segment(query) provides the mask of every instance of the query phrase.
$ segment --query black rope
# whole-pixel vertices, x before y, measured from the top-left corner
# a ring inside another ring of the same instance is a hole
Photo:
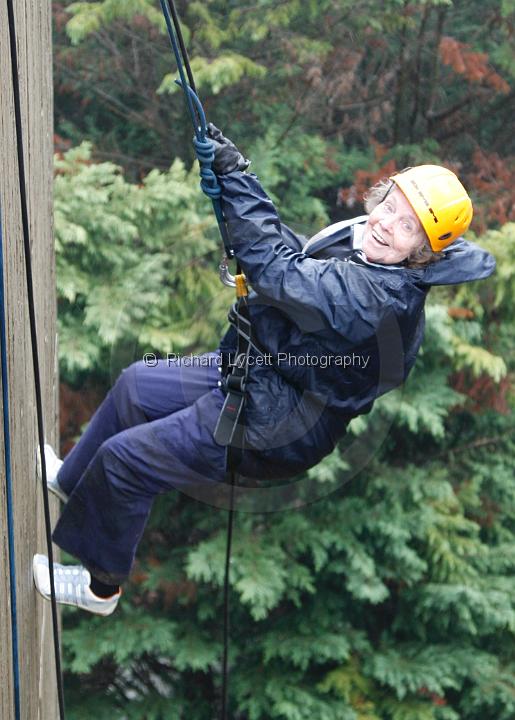
[[[225,387],[226,397],[214,434],[216,441],[227,446],[227,468],[230,480],[230,493],[227,534],[224,586],[224,645],[221,719],[228,720],[228,667],[230,564],[235,507],[235,489],[238,471],[242,462],[244,441],[246,399],[246,389],[249,367],[248,360],[251,344],[251,332],[249,306],[247,300],[248,289],[238,262],[236,280],[237,302],[236,314],[237,346],[234,364],[227,366],[223,382]],[[243,324],[247,329],[247,334],[241,331]]]
[[[195,137],[193,141],[200,167],[201,180],[201,188],[211,199],[217,222],[227,257],[233,257],[234,253],[231,248],[225,221],[220,202],[221,189],[212,168],[214,154],[212,142],[206,137],[207,129],[207,123],[203,107],[194,89],[195,85],[191,68],[184,43],[177,13],[172,0],[160,0],[166,26],[180,77],[180,81],[175,81],[181,86],[192,123]],[[191,85],[187,83],[184,67],[191,83]]]
[[[228,517],[225,566],[224,581],[223,644],[222,683],[222,693],[221,720],[227,720],[228,704],[228,665],[229,643],[229,624],[230,620],[229,611],[229,594],[230,562],[232,546],[234,511],[234,490],[236,482],[236,473],[230,468],[230,497]]]
[[[161,7],[163,12],[172,48],[176,59],[177,67],[181,79],[180,84],[183,90],[196,137],[199,138],[199,116],[193,104],[192,99],[188,90],[188,86],[184,72],[184,64],[189,79],[193,77],[188,57],[182,54],[182,49],[184,45],[177,13],[174,6],[173,0],[160,0]],[[180,33],[181,41],[179,41],[180,47],[177,44],[176,36]]]
[[[233,448],[227,447],[227,467],[230,478],[230,498],[228,516],[224,582],[223,613],[223,646],[222,679],[221,720],[228,720],[228,697],[229,615],[230,562],[232,546],[234,511],[234,490],[236,482],[236,462]],[[196,95],[196,88],[175,5],[174,0],[160,0],[172,46],[174,52],[186,99],[186,103],[191,115],[197,141],[195,145],[202,169],[202,155],[198,152],[199,128],[195,121],[190,93],[184,84],[184,72],[181,64],[185,67],[190,87]],[[224,244],[228,256],[232,256],[219,201],[209,193],[213,200],[213,205]],[[196,120],[206,120],[199,100],[196,109]],[[174,37],[173,30],[178,40],[179,48]],[[206,187],[202,186],[205,193]]]
[[[188,78],[189,84],[193,91],[198,95],[195,83],[189,60],[189,58],[183,37],[179,19],[173,0],[167,0],[167,2],[172,18],[176,34],[179,42],[180,50]]]
[[[58,620],[53,571],[53,557],[50,515],[44,447],[44,429],[38,347],[33,285],[31,254],[25,172],[18,63],[16,43],[16,29],[13,4],[12,0],[7,0],[11,63],[15,114],[16,140],[18,163],[18,174],[24,246],[24,253],[27,288],[27,293],[35,391],[39,447],[41,460],[44,514],[47,548],[49,564],[54,651],[60,720],[65,720],[64,697],[60,653]]]

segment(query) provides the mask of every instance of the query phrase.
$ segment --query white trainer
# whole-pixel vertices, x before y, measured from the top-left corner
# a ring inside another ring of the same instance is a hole
[[[45,443],[44,447],[45,461],[47,477],[47,486],[48,490],[58,497],[64,504],[68,501],[68,497],[59,484],[57,480],[57,476],[63,462],[57,455],[51,445]],[[41,477],[42,472],[40,459],[39,448],[38,449],[37,457],[38,463],[38,477]]]
[[[94,614],[107,616],[114,612],[121,594],[121,590],[110,598],[100,598],[90,590],[91,576],[88,570],[82,566],[65,566],[54,562],[54,580],[56,599],[57,603],[75,606]],[[48,601],[51,597],[49,563],[47,556],[40,554],[35,554],[33,561],[33,573],[36,589]]]

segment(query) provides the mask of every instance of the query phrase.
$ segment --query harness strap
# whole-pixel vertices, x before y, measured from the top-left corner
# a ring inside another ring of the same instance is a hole
[[[282,372],[277,362],[274,358],[270,351],[263,347],[251,333],[245,333],[241,326],[241,313],[240,315],[236,302],[231,308],[228,314],[228,321],[236,330],[238,334],[238,337],[243,337],[249,344],[249,352],[252,347],[260,356],[268,358],[278,375],[282,376],[288,383],[302,394],[306,390],[295,383]],[[224,364],[222,361],[222,368],[224,368]]]
[[[233,308],[237,333],[237,346],[235,356],[226,369],[222,382],[226,397],[214,431],[214,438],[219,444],[228,448],[228,467],[235,471],[241,459],[244,431],[243,413],[246,396],[246,388],[249,371],[249,355],[252,342],[251,324],[248,300],[248,291],[243,274],[239,273],[235,276],[238,299]]]

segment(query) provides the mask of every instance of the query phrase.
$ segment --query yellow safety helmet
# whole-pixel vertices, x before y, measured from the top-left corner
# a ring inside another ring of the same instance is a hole
[[[434,165],[422,165],[404,170],[390,178],[403,193],[413,208],[427,235],[431,246],[434,251],[440,251],[449,245],[467,230],[471,222],[473,214],[472,203],[464,187],[456,175],[446,168]]]

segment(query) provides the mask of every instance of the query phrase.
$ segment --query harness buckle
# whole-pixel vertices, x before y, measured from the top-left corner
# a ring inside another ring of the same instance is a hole
[[[245,401],[245,396],[244,392],[230,390],[227,394],[213,434],[215,441],[222,446],[230,446],[232,442],[237,429],[239,429],[239,422],[243,409]]]

